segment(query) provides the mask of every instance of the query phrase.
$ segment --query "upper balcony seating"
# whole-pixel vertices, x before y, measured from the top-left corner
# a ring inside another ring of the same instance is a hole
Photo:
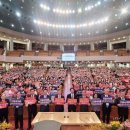
[[[104,50],[103,53],[104,56],[114,56],[115,55],[115,51],[113,50]]]
[[[35,55],[40,56],[48,56],[48,51],[40,51],[35,53],[37,54]]]
[[[86,51],[77,51],[76,55],[79,56],[86,56]]]
[[[129,56],[130,55],[130,51],[129,50],[121,49],[119,50],[118,51],[118,56]]]
[[[93,50],[95,51],[90,51],[89,54],[91,56],[100,56],[100,50]]]
[[[9,56],[11,56],[14,57],[12,56],[16,57],[20,57],[22,53],[21,51],[7,51],[6,55]]]
[[[35,51],[24,51],[24,56],[35,56]]]
[[[1,47],[0,50],[0,55],[3,55],[4,51]]]
[[[61,56],[62,52],[60,51],[52,51],[48,54],[51,56]]]

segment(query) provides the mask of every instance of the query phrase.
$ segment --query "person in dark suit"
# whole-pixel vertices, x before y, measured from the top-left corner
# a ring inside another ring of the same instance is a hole
[[[74,92],[74,88],[70,88],[70,94],[67,95],[67,99],[66,102],[68,102],[68,99],[77,99],[77,98]],[[76,112],[76,105],[68,105],[68,112]]]
[[[55,112],[64,112],[64,103],[63,105],[59,104],[58,104],[56,105],[55,106]],[[62,94],[61,90],[58,90],[57,95],[56,94],[55,98],[63,98],[64,100],[64,96]]]
[[[116,101],[117,107],[118,105],[118,113],[119,121],[122,122],[127,120],[128,118],[128,106],[123,105],[125,106],[121,105],[123,106],[121,106],[117,104],[121,104],[121,102],[125,102],[126,101],[125,94],[127,92],[123,91],[123,92],[119,92],[122,93],[119,95],[121,96],[117,98]]]
[[[92,96],[94,97],[91,101],[91,106],[93,113],[94,111],[100,120],[100,110],[102,102],[100,98],[98,98],[98,95],[96,93]],[[93,103],[96,101],[96,104]],[[98,101],[98,105],[97,103]]]
[[[8,108],[9,102],[6,98],[4,94],[3,93],[0,99],[0,107],[1,105],[0,110],[0,116],[1,114],[0,118],[0,122],[6,121],[7,123],[8,121]]]
[[[33,100],[31,99],[35,100],[35,102],[30,104],[31,103],[27,103],[26,105],[28,108],[28,130],[32,129],[31,128],[31,122],[32,118],[34,118],[36,116],[37,112],[37,95],[35,95],[34,90],[35,89],[31,89],[30,92],[31,93],[27,95],[27,98]]]
[[[110,116],[112,103],[108,102],[103,102],[102,107],[102,117],[104,124],[105,122],[108,123],[110,122]],[[111,98],[113,97],[109,96],[109,89],[105,89],[104,91],[104,95],[102,96],[102,100],[105,98]]]
[[[15,95],[17,96],[13,98],[11,102],[12,102],[12,104],[14,107],[14,111],[15,125],[15,129],[18,129],[18,122],[20,122],[20,130],[23,130],[23,110],[24,100],[21,96],[20,92],[19,92]]]
[[[80,104],[80,112],[88,112],[88,105],[90,104]],[[82,95],[83,96],[79,97],[79,102],[80,100],[80,98],[87,98],[86,93],[86,91],[84,90],[82,90]],[[88,100],[89,100],[89,99],[88,98]]]
[[[49,112],[50,108],[49,110],[49,104],[51,100],[49,95],[47,94],[47,90],[46,89],[42,91],[44,92],[39,96],[40,108],[40,112]]]

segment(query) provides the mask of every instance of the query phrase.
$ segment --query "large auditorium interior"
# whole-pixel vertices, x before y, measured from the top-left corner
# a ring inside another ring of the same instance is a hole
[[[130,130],[130,0],[0,0],[0,130]]]

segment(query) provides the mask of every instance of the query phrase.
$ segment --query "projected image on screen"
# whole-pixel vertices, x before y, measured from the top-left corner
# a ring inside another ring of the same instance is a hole
[[[62,56],[62,61],[75,61],[75,53],[63,53]]]

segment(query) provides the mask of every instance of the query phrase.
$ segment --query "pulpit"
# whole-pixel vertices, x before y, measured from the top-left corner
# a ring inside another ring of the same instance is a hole
[[[101,123],[97,116],[94,112],[39,112],[36,116],[32,122],[32,125],[34,125],[34,130],[50,130],[50,127],[48,125],[53,126],[53,130],[80,130],[84,130],[86,129],[88,125],[99,124]],[[44,126],[48,126],[48,127],[45,128]]]

